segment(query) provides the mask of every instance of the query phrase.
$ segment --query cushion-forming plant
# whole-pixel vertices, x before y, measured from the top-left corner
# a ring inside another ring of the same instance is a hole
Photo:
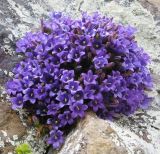
[[[24,108],[29,115],[34,115],[39,121],[41,125],[46,125],[50,131],[50,135],[47,142],[50,144],[56,149],[60,148],[64,141],[64,136],[66,133],[66,127],[74,124],[77,119],[84,117],[87,110],[93,110],[100,118],[110,118],[117,117],[121,114],[130,115],[139,108],[145,109],[149,106],[150,99],[144,91],[152,88],[152,82],[148,68],[146,66],[149,61],[149,56],[145,53],[143,49],[138,46],[135,40],[135,29],[130,26],[125,26],[113,22],[112,18],[105,17],[98,13],[91,15],[83,13],[81,19],[73,19],[59,12],[54,12],[47,21],[41,21],[41,27],[40,31],[27,33],[24,37],[17,42],[17,53],[24,53],[25,57],[13,70],[14,78],[7,82],[6,89],[11,98],[12,106],[14,110]]]

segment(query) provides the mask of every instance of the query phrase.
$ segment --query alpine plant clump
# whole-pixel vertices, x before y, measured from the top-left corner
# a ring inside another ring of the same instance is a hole
[[[86,13],[82,13],[82,18],[75,20],[58,12],[54,12],[47,21],[41,21],[41,27],[40,31],[27,33],[22,39],[17,42],[17,52],[25,54],[25,58],[13,69],[14,77],[6,84],[7,93],[10,95],[13,109],[25,109],[29,115],[36,117],[39,121],[41,125],[47,127],[50,133],[47,142],[52,145],[54,149],[59,149],[64,142],[64,137],[67,133],[68,126],[73,125],[79,118],[83,118],[87,110],[92,110],[100,117],[105,119],[117,117],[121,114],[129,115],[134,113],[138,108],[145,109],[149,106],[150,99],[143,91],[151,89],[152,83],[149,70],[146,66],[149,60],[149,56],[145,53],[143,49],[138,46],[135,40],[135,29],[130,26],[122,26],[124,25],[114,23],[111,18],[106,17],[96,13],[90,16]]]

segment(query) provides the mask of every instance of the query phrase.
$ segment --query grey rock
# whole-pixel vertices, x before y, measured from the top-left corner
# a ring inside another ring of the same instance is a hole
[[[112,154],[128,154],[127,149],[123,143],[124,142],[120,142],[121,139],[120,139],[115,131],[110,127],[109,123],[108,123],[105,121],[96,117],[96,115],[92,113],[88,113],[85,119],[81,120],[75,130],[73,131],[68,135],[64,145],[61,150],[57,152],[51,150],[50,153],[65,154]],[[119,145],[116,145],[115,141],[113,140],[113,136],[119,140]]]
[[[138,0],[142,5],[144,7],[148,9],[153,15],[155,20],[159,20],[160,18],[159,14],[160,12],[160,1],[158,0],[146,0],[148,1],[144,0]]]

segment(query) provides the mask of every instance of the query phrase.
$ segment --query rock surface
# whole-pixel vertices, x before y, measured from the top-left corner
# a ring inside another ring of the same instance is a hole
[[[11,111],[11,109],[9,105],[7,105],[7,103],[0,100],[0,153],[2,153],[6,154],[14,149],[13,144],[14,146],[14,141],[20,139],[26,134],[26,130],[24,126],[22,124],[20,120],[20,119],[15,112]]]
[[[114,121],[115,122],[108,122],[104,120],[100,119],[95,115],[92,113],[88,113],[84,120],[81,120],[77,127],[68,135],[64,145],[60,151],[56,152],[51,149],[48,153],[49,154],[103,154],[151,154],[155,152],[158,154],[159,153],[158,149],[154,149],[156,147],[151,145],[152,139],[149,135],[152,135],[147,132],[148,131],[142,128],[146,126],[143,126],[137,125],[138,121],[142,121],[144,120],[143,115],[144,117],[146,116],[142,113],[138,113],[134,116],[132,120],[135,120],[136,115],[137,116],[137,120],[136,118],[137,123],[136,124],[140,132],[135,133],[137,132],[131,131],[131,128],[136,125],[132,124],[132,127],[130,127],[131,118],[128,121],[124,119],[120,122],[118,122],[122,124],[118,124]]]
[[[87,154],[94,153],[98,154],[113,149],[115,154],[119,149],[119,153],[127,153],[132,154],[136,153],[145,154],[160,154],[160,77],[160,71],[159,67],[160,63],[160,4],[159,0],[87,0],[89,1],[81,0],[24,0],[1,0],[0,3],[0,97],[2,101],[0,101],[0,131],[0,147],[2,147],[4,139],[5,134],[4,130],[7,129],[7,134],[14,135],[24,135],[19,132],[19,127],[23,130],[20,120],[17,121],[17,126],[14,124],[19,116],[14,113],[8,112],[8,103],[3,103],[6,99],[4,94],[4,84],[12,74],[11,71],[14,66],[22,57],[15,54],[15,41],[24,35],[25,32],[37,29],[41,17],[45,18],[50,11],[62,11],[75,18],[79,17],[82,11],[93,12],[98,11],[105,15],[113,17],[115,21],[125,24],[130,24],[137,27],[138,32],[136,38],[139,44],[148,52],[151,57],[151,63],[149,67],[153,75],[154,83],[155,83],[153,91],[148,94],[155,98],[150,108],[146,111],[137,111],[132,117],[123,117],[120,121],[108,122],[99,119],[94,116],[89,114],[84,121],[79,124],[75,130],[68,136],[65,144],[59,153],[64,154],[68,154],[68,151],[72,151],[72,153],[77,154],[75,147],[78,149],[82,146],[82,153],[86,151]],[[80,141],[85,141],[87,140],[87,144],[80,144]],[[42,150],[41,152],[36,152],[33,154],[43,154]],[[10,150],[10,145],[5,148]],[[31,145],[38,149],[36,145]],[[4,120],[9,117],[10,120]],[[82,136],[86,136],[86,138],[82,138]],[[1,123],[6,124],[1,126]],[[89,151],[93,149],[96,151]],[[67,153],[64,152],[68,149]],[[99,125],[95,125],[96,122]],[[104,151],[101,152],[102,148]],[[80,140],[77,139],[78,136]],[[3,118],[5,114],[5,118]],[[95,127],[95,129],[91,128]]]
[[[76,129],[69,134],[66,140],[65,144],[62,148],[58,153],[59,154],[127,154],[127,151],[125,146],[122,141],[118,146],[114,141],[113,138],[115,138],[120,141],[120,139],[116,132],[115,132],[107,122],[97,117],[92,113],[88,113],[84,120],[81,120],[78,125]],[[50,154],[55,153],[50,151]]]

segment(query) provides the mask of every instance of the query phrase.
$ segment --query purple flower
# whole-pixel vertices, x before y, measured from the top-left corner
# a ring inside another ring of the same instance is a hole
[[[50,132],[50,136],[48,140],[48,144],[50,144],[54,147],[52,148],[59,149],[64,142],[63,133],[62,131],[58,130],[53,130]]]
[[[82,35],[78,41],[80,43],[76,43],[82,46],[87,46],[89,43],[90,45],[89,40],[89,36],[84,36],[86,37],[83,36]]]
[[[83,118],[85,115],[85,111],[87,110],[88,106],[83,104],[82,102],[74,102],[73,105],[70,106],[70,110],[72,111],[72,117],[74,118],[79,117]]]
[[[75,94],[74,92],[73,99],[75,101],[83,101],[84,95],[82,90],[77,91]]]
[[[60,52],[59,54],[57,54],[60,58],[60,62],[62,63],[66,62],[70,62],[70,58],[68,58],[69,53],[67,52],[69,51],[64,51]]]
[[[52,52],[54,47],[54,43],[53,39],[49,39],[45,46],[45,51],[49,51],[47,52],[51,51],[52,54]]]
[[[58,19],[61,18],[62,14],[61,12],[54,12],[50,14],[50,17],[54,19]]]
[[[84,90],[84,97],[85,99],[89,99],[94,100],[96,95],[98,94],[101,89],[101,87],[97,84],[89,84],[88,86],[87,84]]]
[[[49,93],[50,98],[51,97],[54,97],[56,94],[57,96],[57,94],[59,91],[60,87],[60,83],[55,81],[52,85],[51,89]]]
[[[23,89],[25,89],[33,86],[34,84],[34,83],[31,79],[27,77],[23,77],[22,84]]]
[[[106,57],[95,57],[93,60],[94,64],[96,69],[99,69],[105,67],[108,63],[108,61]]]
[[[85,85],[91,84],[95,84],[98,82],[96,80],[98,76],[97,75],[93,75],[93,73],[90,69],[87,73],[88,74],[82,73],[83,79]]]
[[[60,120],[57,116],[58,115],[52,115],[53,117],[47,119],[47,124],[51,126],[52,126],[53,129],[59,129],[63,126]]]
[[[18,93],[16,97],[12,97],[11,99],[12,105],[12,109],[16,110],[17,109],[21,109],[23,106],[23,97],[21,93]]]
[[[75,93],[77,91],[82,89],[82,87],[81,87],[79,82],[77,81],[71,81],[64,87],[67,89],[71,91],[71,93]]]
[[[52,65],[50,63],[49,65],[47,61],[46,67],[43,69],[44,73],[46,73],[53,74],[55,69],[56,68]]]
[[[94,48],[96,49],[100,49],[102,46],[102,42],[98,40],[94,40],[93,43],[92,43]]]
[[[69,70],[65,70],[64,72],[63,70],[63,73],[61,77],[61,81],[65,83],[68,83],[69,81],[73,81],[74,77],[74,71],[73,70],[67,71]]]
[[[41,82],[42,82],[46,84],[50,84],[54,83],[54,79],[53,75],[52,75],[47,72],[48,73],[44,73],[41,78]]]
[[[59,105],[62,107],[66,106],[64,105],[69,105],[70,101],[70,94],[66,92],[59,91],[57,96],[56,99],[57,100],[59,101]]]
[[[58,112],[60,108],[59,104],[51,103],[53,104],[51,104],[47,106],[48,110],[47,114],[50,115],[56,115]]]
[[[68,58],[76,61],[76,62],[80,62],[81,58],[85,53],[82,49],[82,51],[79,49],[75,49],[71,50],[68,56]]]
[[[112,90],[113,91],[118,87],[116,86],[121,86],[121,84],[123,80],[123,78],[120,74],[120,72],[116,71],[118,72],[113,71],[111,76],[110,74],[108,77],[108,78],[103,81],[104,84],[103,89],[103,90],[108,91]]]
[[[73,119],[70,111],[64,111],[64,113],[63,114],[59,114],[58,118],[60,119],[62,125],[64,126],[68,124],[70,125],[73,124],[74,120]]]
[[[64,70],[63,69],[59,69],[55,68],[54,73],[54,79],[58,79],[59,80],[62,76]],[[66,74],[67,74],[67,73],[66,72]]]
[[[54,53],[58,53],[63,51],[64,47],[62,44],[59,44],[54,47],[54,48],[56,52]]]
[[[144,94],[144,98],[143,101],[140,102],[139,107],[142,109],[147,109],[149,107],[150,103],[152,100],[152,98],[145,95]]]
[[[33,105],[36,101],[35,94],[35,89],[29,88],[23,91],[24,95],[24,101],[30,101]]]
[[[128,90],[126,93],[126,94],[123,99],[126,100],[125,105],[126,103],[126,107],[125,107],[123,112],[125,113],[123,114],[129,115],[135,112],[135,111],[139,106],[140,105],[143,109],[142,105],[143,107],[143,103],[145,104],[144,96],[144,92],[143,92],[139,90]],[[148,106],[148,103],[147,104]]]
[[[99,109],[103,109],[104,107],[104,105],[102,101],[94,100],[92,100],[89,104],[89,106],[93,108],[93,111],[97,112]]]
[[[53,61],[52,62],[55,67],[58,67],[59,66],[61,62],[60,63],[60,58],[55,54],[51,57],[50,57],[49,61]]]
[[[84,90],[84,97],[85,99],[89,99],[93,100],[94,98],[94,94],[95,96],[94,91],[89,87],[91,86],[86,86]]]
[[[15,93],[18,92],[22,91],[22,85],[20,80],[16,79],[15,79],[13,80],[12,80],[8,82],[7,81],[6,89],[7,87],[7,92],[9,95],[13,94],[13,95],[17,94]]]
[[[45,86],[39,85],[37,90],[36,88],[35,91],[35,97],[39,100],[44,100],[47,96],[47,92]]]
[[[95,96],[93,101],[92,99],[89,103],[89,105],[93,110],[93,111],[97,112],[100,108],[101,109],[105,108],[103,101],[103,97],[101,93],[100,93],[96,95]]]

